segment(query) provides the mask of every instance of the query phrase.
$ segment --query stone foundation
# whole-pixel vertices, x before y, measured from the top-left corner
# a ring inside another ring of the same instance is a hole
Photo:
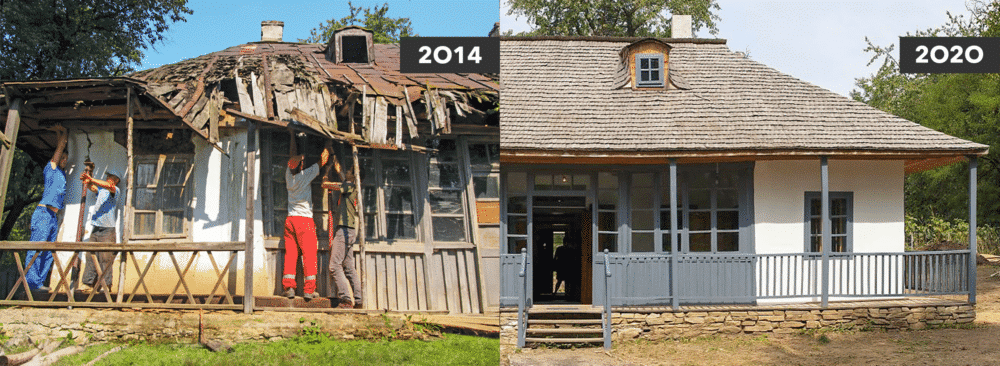
[[[647,311],[625,312],[614,311],[612,315],[614,330],[612,334],[614,340],[641,339],[653,340],[687,338],[720,334],[794,333],[807,329],[850,327],[857,329],[873,328],[903,330],[917,330],[935,326],[973,323],[975,319],[974,305],[941,306],[873,306],[827,309],[793,309],[757,308],[750,310],[689,311]],[[516,311],[506,311],[501,314],[501,344],[516,345],[517,336]]]
[[[153,310],[114,310],[81,308],[70,310],[63,308],[9,308],[0,310],[0,333],[10,337],[11,344],[21,344],[25,341],[72,337],[79,341],[94,341],[167,340],[177,342],[196,342],[199,334],[199,311]],[[277,340],[299,335],[305,327],[315,327],[340,339],[353,339],[368,330],[380,329],[386,325],[381,317],[356,314],[301,313],[258,311],[251,315],[230,311],[205,311],[200,317],[205,339],[219,339],[236,342],[259,340]],[[399,326],[404,321],[398,316],[391,316],[392,326]]]

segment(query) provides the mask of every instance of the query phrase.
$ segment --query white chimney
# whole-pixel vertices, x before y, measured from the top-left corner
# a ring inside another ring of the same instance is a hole
[[[281,21],[262,21],[261,26],[261,42],[282,42],[283,31],[283,27],[284,23]]]
[[[672,31],[672,38],[693,38],[692,23],[692,15],[672,15],[672,23],[671,27]]]

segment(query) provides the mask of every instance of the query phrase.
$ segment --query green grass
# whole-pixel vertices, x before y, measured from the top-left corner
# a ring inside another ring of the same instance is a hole
[[[467,365],[499,365],[499,341],[495,339],[449,334],[444,334],[444,339],[431,341],[409,340],[377,341],[373,342],[361,340],[347,341],[332,340],[324,336],[305,336],[271,343],[245,343],[234,345],[232,353],[214,353],[196,344],[159,343],[138,343],[103,359],[97,365],[224,365],[228,366],[247,365]],[[82,353],[61,359],[57,365],[77,365],[86,363],[118,344],[101,344],[89,348]]]

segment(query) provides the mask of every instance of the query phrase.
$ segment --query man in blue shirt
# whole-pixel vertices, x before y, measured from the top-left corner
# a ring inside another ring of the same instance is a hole
[[[107,181],[94,178],[87,173],[82,173],[80,178],[84,185],[93,192],[98,193],[94,204],[96,208],[91,220],[92,228],[89,242],[116,242],[116,214],[115,216],[117,185],[120,181],[119,175],[115,170],[106,170]],[[98,264],[102,272],[101,276],[108,290],[110,290],[112,283],[112,274],[109,266],[114,260],[115,252],[95,252]],[[91,257],[87,255],[86,268],[81,281],[86,286],[94,287],[97,282],[97,267]]]
[[[67,160],[67,154],[65,150],[67,142],[67,130],[60,125],[51,128],[57,133],[57,146],[52,157],[43,170],[44,184],[43,196],[32,216],[30,241],[55,241],[58,230],[58,211],[64,208],[64,197],[66,189],[66,179],[64,170]],[[51,270],[53,260],[51,251],[40,251],[28,250],[26,254],[26,260],[30,262],[35,258],[25,275],[29,287],[33,290],[50,290],[44,284]]]

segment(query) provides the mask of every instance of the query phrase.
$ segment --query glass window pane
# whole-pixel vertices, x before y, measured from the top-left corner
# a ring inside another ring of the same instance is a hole
[[[649,67],[649,58],[639,58],[640,62],[640,69],[648,69]]]
[[[847,245],[846,236],[833,236],[832,239],[832,244],[831,248],[832,252],[847,252]]]
[[[413,205],[412,192],[410,187],[387,187],[383,190],[385,191],[386,210],[392,212],[409,211],[413,211]]]
[[[640,78],[639,80],[643,82],[648,81],[650,81],[650,71],[648,71],[644,70],[640,72]]]
[[[655,69],[659,68],[659,59],[657,58],[650,58],[649,61],[649,66],[650,68]]]
[[[411,184],[411,176],[410,167],[408,161],[392,160],[383,159],[382,161],[384,176],[384,180],[386,184],[403,184],[407,185]]]
[[[273,164],[271,167],[271,180],[277,184],[274,185],[281,185],[283,188],[285,184],[285,178],[284,174],[287,167],[287,164]]]
[[[715,186],[715,176],[714,171],[703,170],[699,170],[690,174],[692,188],[707,188]]]
[[[619,195],[617,190],[598,190],[598,196],[599,208],[603,210],[610,210],[615,209],[618,202]]]
[[[462,206],[461,191],[430,191],[428,197],[433,215],[434,214],[463,214],[464,212]]]
[[[161,203],[163,209],[183,209],[186,205],[186,200],[183,199],[184,187],[168,187],[160,188],[161,192]]]
[[[739,251],[739,233],[735,232],[731,232],[727,233],[718,233],[717,242],[719,252],[734,252]]]
[[[820,234],[821,232],[822,227],[821,218],[815,217],[810,219],[810,222],[811,234]]]
[[[522,249],[526,249],[527,245],[527,240],[524,238],[508,238],[508,246],[507,246],[509,254],[514,254],[521,253]]]
[[[527,235],[527,217],[512,216],[508,216],[508,233],[515,235]]]
[[[660,228],[664,230],[670,230],[670,210],[660,211]],[[682,222],[679,221],[677,227],[678,231],[682,229]],[[680,214],[677,216],[681,216]],[[677,212],[680,213],[680,211]]]
[[[182,234],[183,232],[184,212],[163,212],[163,234]]]
[[[365,220],[366,224],[365,225],[366,241],[378,241],[378,236],[376,233],[376,221],[374,216],[370,215],[366,215]]]
[[[434,233],[434,241],[465,242],[465,233],[464,218],[458,217],[433,217],[432,222]]]
[[[415,239],[415,232],[413,215],[407,214],[386,214],[387,228],[387,239],[393,240],[410,239]]]
[[[738,197],[736,189],[721,189],[717,191],[717,208],[724,209],[729,209],[738,208]]]
[[[136,188],[135,191],[134,204],[134,208],[140,210],[154,210],[158,209],[157,205],[156,196],[157,189],[153,188]]]
[[[499,198],[499,177],[495,175],[490,175],[488,176],[478,176],[473,178],[473,183],[475,194],[477,199]]]
[[[590,185],[591,181],[590,175],[575,175],[573,178],[573,185],[572,190],[580,191],[584,191],[589,190]]]
[[[690,230],[695,231],[704,231],[711,230],[711,212],[691,212],[689,215],[689,226]]]
[[[507,196],[512,196],[525,195],[527,190],[526,179],[526,173],[522,172],[513,172],[506,175],[507,191]]]
[[[365,212],[372,213],[377,212],[377,195],[378,191],[375,187],[369,186],[365,186],[362,190],[362,194],[363,200],[362,202]]]
[[[632,212],[632,230],[653,230],[655,225],[654,220],[654,214],[652,210],[638,210]]]
[[[507,209],[508,213],[523,213],[521,214],[527,213],[527,206],[525,197],[509,197],[508,202]]]
[[[436,159],[437,161],[444,162],[452,162],[457,161],[457,145],[455,140],[439,140],[438,147],[437,146],[438,152],[437,157],[433,156],[431,157],[432,163]]]
[[[161,183],[168,185],[180,185],[184,184],[187,167],[186,163],[181,162],[179,163],[165,163],[161,172]]]
[[[837,216],[846,215],[847,213],[847,204],[846,199],[840,198],[832,199],[831,205],[830,207],[831,211],[831,215]]]
[[[632,252],[650,252],[654,251],[654,233],[632,233]]]
[[[611,253],[617,252],[617,234],[598,234],[598,253],[602,252],[606,249]]]
[[[539,174],[534,176],[535,183],[534,190],[551,190],[552,182],[552,175]]]
[[[375,170],[376,168],[374,162],[370,159],[359,159],[359,169],[361,177],[362,182],[369,183],[371,184],[377,176]]]
[[[287,207],[287,188],[284,182],[280,184],[275,184],[271,187],[273,203],[275,207],[282,208]]]
[[[712,191],[705,189],[692,189],[689,194],[689,209],[707,209],[711,208],[710,195]]]
[[[487,145],[483,144],[470,144],[469,149],[470,163],[476,168],[481,168],[489,169],[491,164],[490,157],[487,150]]]
[[[847,219],[842,217],[843,218],[835,218],[831,219],[832,223],[831,227],[833,235],[842,234],[846,234]]]
[[[155,177],[156,163],[138,163],[136,166],[136,185],[139,187],[144,187],[150,185],[156,185],[153,181]]]
[[[283,210],[275,210],[273,217],[272,228],[272,232],[273,236],[283,236],[284,230],[284,226],[287,214],[287,212]]]
[[[652,209],[654,204],[654,190],[651,188],[633,188],[630,193],[631,193],[631,203],[633,209]]]
[[[660,80],[659,71],[653,70],[651,71],[649,71],[649,80],[652,81],[658,81]]]
[[[654,177],[653,173],[638,173],[636,174],[632,174],[632,187],[654,187]]]
[[[598,174],[598,183],[600,189],[618,189],[618,178],[616,175],[609,173],[605,173],[603,172]]]
[[[616,212],[599,212],[598,229],[600,231],[617,231],[617,225]]]
[[[671,235],[670,235],[668,231],[666,234],[663,234],[662,239],[662,250],[665,252],[672,252],[673,250]]]
[[[430,187],[451,188],[461,188],[461,177],[459,173],[459,167],[455,164],[439,164],[429,166],[429,183]]]
[[[811,251],[814,252],[821,252],[822,250],[822,244],[821,237],[817,235],[813,235],[810,239],[810,243]]]
[[[153,235],[155,227],[155,213],[135,213],[134,216],[135,222],[134,229],[136,235]]]
[[[690,248],[690,252],[711,252],[711,233],[701,233],[699,234],[690,234],[689,239]]]
[[[817,198],[812,198],[814,199],[810,199],[810,215],[813,216],[820,216],[822,211],[821,208],[821,200]]]
[[[722,230],[735,230],[739,228],[739,218],[738,211],[717,211],[717,229]]]

